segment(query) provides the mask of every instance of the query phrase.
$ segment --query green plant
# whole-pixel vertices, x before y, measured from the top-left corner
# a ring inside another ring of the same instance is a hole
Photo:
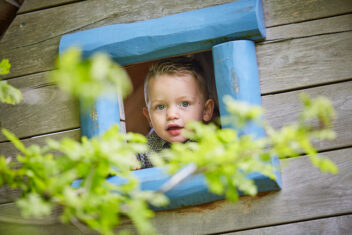
[[[59,69],[55,70],[50,73],[49,80],[55,83],[58,87],[72,95],[79,98],[82,102],[81,103],[87,108],[92,105],[95,99],[100,96],[104,96],[108,97],[112,94],[120,94],[124,97],[132,91],[132,85],[127,73],[122,67],[110,59],[108,55],[100,53],[94,55],[90,58],[86,60],[82,60],[81,55],[81,50],[78,48],[71,48],[68,52],[61,55],[57,60],[57,66]]]
[[[22,152],[17,157],[18,164],[4,156],[0,156],[0,185],[7,184],[14,188],[21,188],[23,193],[17,203],[24,216],[47,216],[55,205],[62,207],[61,219],[65,222],[70,222],[80,227],[88,226],[103,234],[112,234],[115,226],[119,225],[122,215],[130,217],[140,234],[152,234],[156,232],[150,222],[153,212],[148,208],[148,204],[163,205],[168,201],[161,193],[141,191],[138,182],[129,169],[136,167],[135,153],[146,151],[146,141],[143,136],[131,133],[120,134],[116,125],[102,136],[90,139],[82,138],[81,143],[68,138],[60,141],[48,140],[46,145],[42,147],[35,145],[26,147],[12,134],[3,128],[3,134]],[[331,129],[331,122],[335,114],[329,101],[324,98],[311,99],[302,95],[304,109],[298,121],[279,130],[275,130],[268,125],[260,122],[262,111],[258,106],[254,108],[226,97],[226,103],[231,116],[229,120],[237,125],[237,130],[219,128],[212,124],[190,123],[186,135],[194,141],[184,144],[176,143],[153,158],[156,165],[165,166],[172,174],[190,163],[196,164],[197,172],[202,172],[205,176],[212,192],[225,195],[229,199],[234,200],[238,199],[237,188],[251,195],[256,194],[257,190],[253,182],[245,177],[248,173],[259,172],[270,177],[275,177],[271,166],[267,164],[271,156],[292,157],[307,152],[314,165],[327,172],[336,173],[338,168],[328,159],[320,157],[312,144],[313,139],[334,138],[334,133]],[[51,79],[57,83],[59,87],[86,101],[87,105],[91,105],[95,98],[105,93],[128,91],[131,86],[125,72],[105,55],[96,55],[85,61],[81,61],[81,53],[79,49],[70,49],[59,58],[57,70],[51,73]],[[251,136],[241,136],[237,134],[250,122],[256,122],[263,125],[269,135],[265,138],[255,139]],[[121,185],[115,186],[108,183],[105,178],[112,173],[126,180]],[[79,187],[71,185],[76,179],[80,179]]]
[[[15,104],[19,103],[22,99],[22,95],[20,91],[7,83],[6,81],[0,81],[0,100],[1,102],[11,104]],[[10,71],[11,66],[8,59],[2,59],[0,63],[0,75],[4,75],[9,73]]]
[[[197,122],[189,123],[186,135],[196,142],[174,143],[170,149],[163,150],[159,155],[152,158],[157,165],[166,165],[172,175],[187,165],[192,163],[197,166],[197,172],[203,173],[212,192],[218,194],[225,194],[227,199],[238,200],[237,188],[249,195],[255,195],[258,191],[253,181],[245,176],[253,172],[258,172],[271,178],[275,178],[273,167],[268,162],[273,155],[282,158],[298,156],[303,153],[307,153],[314,166],[318,167],[321,171],[336,174],[338,170],[335,164],[328,159],[318,155],[312,143],[316,139],[331,139],[335,137],[335,133],[331,129],[331,122],[335,115],[331,103],[325,97],[319,97],[313,100],[303,93],[302,98],[304,109],[297,122],[286,126],[279,130],[275,130],[268,124],[263,124],[261,120],[262,112],[261,107],[251,107],[244,103],[236,101],[229,97],[224,97],[227,109],[231,115],[225,120],[236,124],[236,129],[221,129],[213,124],[205,124]],[[240,136],[239,133],[251,122],[255,122],[264,126],[268,135],[262,138],[253,138],[253,136]],[[315,120],[320,125],[316,126],[310,122]]]
[[[86,225],[104,234],[113,234],[113,228],[120,223],[122,214],[130,218],[141,234],[154,234],[155,232],[148,219],[152,217],[153,213],[148,207],[148,203],[157,206],[167,204],[167,199],[160,193],[140,190],[138,181],[129,170],[138,164],[134,159],[135,154],[144,151],[146,146],[144,136],[132,133],[124,134],[119,133],[118,127],[114,126],[100,138],[96,137],[91,139],[83,137],[81,143],[70,139],[64,139],[60,142],[49,139],[44,147],[33,145],[27,148],[10,132],[3,128],[3,133],[16,147],[21,153],[17,157],[20,168],[16,162],[7,160],[4,156],[0,158],[0,186],[5,183],[11,187],[20,188],[23,196],[16,202],[25,217],[40,217],[50,215],[53,207],[58,205],[62,210],[61,218],[63,222],[71,222],[80,228]],[[110,175],[117,175],[126,181],[118,186],[109,183],[106,179]],[[76,185],[71,185],[77,178]],[[55,158],[53,152],[57,153]]]

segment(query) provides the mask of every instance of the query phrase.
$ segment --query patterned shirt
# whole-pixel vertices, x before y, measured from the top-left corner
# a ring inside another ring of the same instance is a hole
[[[152,129],[146,137],[147,137],[148,145],[149,147],[146,153],[137,155],[137,159],[140,161],[141,165],[141,169],[145,168],[149,168],[153,167],[153,165],[150,159],[151,153],[154,152],[159,152],[163,149],[168,148],[170,147],[170,143],[166,141],[159,137],[153,129]]]

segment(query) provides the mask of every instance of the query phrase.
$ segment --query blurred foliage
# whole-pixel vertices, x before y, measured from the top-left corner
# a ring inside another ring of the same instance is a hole
[[[62,208],[62,220],[73,224],[82,229],[87,226],[103,234],[113,234],[113,229],[121,223],[122,215],[130,218],[140,234],[155,234],[156,232],[150,220],[154,213],[149,209],[148,204],[156,206],[165,205],[167,198],[160,193],[141,190],[139,183],[130,169],[139,167],[134,155],[146,151],[147,146],[145,137],[138,134],[129,133],[125,134],[119,133],[118,127],[114,126],[102,136],[89,139],[83,137],[80,143],[69,138],[58,141],[50,140],[42,147],[35,145],[26,147],[11,133],[3,128],[3,133],[22,153],[16,156],[20,166],[8,157],[0,156],[0,184],[22,189],[23,193],[17,203],[24,216],[48,216],[56,205]],[[247,175],[254,172],[261,173],[273,179],[275,178],[274,170],[270,163],[272,155],[282,158],[298,156],[307,153],[314,165],[324,172],[337,173],[337,167],[329,159],[319,156],[312,143],[316,139],[320,140],[334,138],[335,134],[331,128],[335,114],[331,104],[326,98],[311,99],[306,95],[302,95],[303,111],[296,122],[277,130],[262,121],[262,108],[252,107],[225,96],[225,103],[230,114],[229,120],[236,125],[236,129],[220,129],[215,124],[189,123],[184,134],[192,140],[185,143],[173,143],[171,147],[152,157],[154,165],[165,166],[172,175],[189,164],[195,164],[198,172],[203,173],[212,192],[223,195],[234,201],[238,199],[238,189],[250,195],[255,195],[257,191],[256,185]],[[86,60],[81,60],[81,50],[73,48],[64,53],[58,61],[58,69],[52,72],[50,78],[62,89],[91,104],[98,96],[120,92],[126,95],[131,89],[131,84],[125,71],[104,54],[97,54]],[[248,124],[254,122],[263,125],[268,137],[257,138],[249,135],[241,135]],[[118,175],[124,182],[119,185],[110,184],[106,179],[110,175]]]
[[[124,97],[132,91],[132,84],[125,69],[113,61],[108,55],[99,53],[95,54],[91,57],[85,60],[82,60],[82,53],[80,49],[74,47],[69,50],[58,58],[56,64],[58,69],[51,72],[48,78],[59,86],[63,90],[77,97],[82,100],[81,104],[89,106],[93,104],[95,98],[102,96],[110,97],[108,95],[120,94]]]
[[[263,124],[262,118],[262,109],[258,107],[252,107],[245,103],[236,101],[229,97],[224,97],[228,112],[232,115],[226,119],[236,123],[236,129],[221,129],[213,124],[206,124],[195,122],[187,124],[188,130],[184,134],[193,141],[172,144],[171,149],[166,149],[152,157],[155,165],[167,165],[169,171],[172,175],[189,164],[196,164],[199,173],[203,173],[212,192],[218,194],[225,194],[227,199],[238,200],[238,189],[249,195],[254,195],[258,192],[254,181],[246,177],[249,173],[258,172],[275,180],[275,170],[270,163],[272,155],[281,158],[294,157],[305,153],[310,157],[312,164],[324,172],[335,174],[338,170],[336,166],[331,160],[318,155],[312,143],[316,139],[331,139],[335,137],[335,133],[331,129],[332,120],[335,115],[331,103],[326,98],[320,97],[311,100],[307,95],[302,95],[304,109],[297,122],[283,127],[279,130],[274,130],[269,124]],[[267,132],[267,137],[255,138],[250,135],[241,135],[248,124],[254,122],[263,125]],[[312,121],[319,122],[318,126],[313,126]]]
[[[0,101],[4,103],[11,104],[18,104],[22,99],[22,93],[17,89],[10,85],[5,81],[0,81]],[[0,63],[0,75],[5,75],[9,73],[10,72],[11,64],[10,64],[8,59],[2,59]]]
[[[281,158],[298,156],[303,153],[307,154],[310,158],[313,165],[319,168],[323,172],[328,172],[334,174],[338,173],[338,168],[336,166],[330,159],[320,156],[313,145],[313,141],[322,140],[326,139],[331,140],[335,138],[336,134],[332,129],[332,122],[336,116],[335,112],[331,103],[327,98],[321,96],[314,99],[311,99],[307,94],[301,93],[301,100],[303,104],[303,110],[299,117],[297,122],[283,127],[279,130],[275,130],[268,125],[266,125],[266,132],[268,136],[267,146],[270,146],[270,154],[275,154]]]
[[[0,75],[5,75],[9,73],[10,72],[11,64],[10,64],[8,59],[2,59],[0,63]]]
[[[53,207],[57,205],[62,208],[61,218],[63,222],[70,222],[81,228],[87,225],[103,234],[113,234],[113,228],[120,224],[122,215],[129,217],[141,234],[155,234],[155,230],[149,221],[154,213],[148,209],[148,203],[158,207],[167,203],[167,199],[164,195],[154,192],[140,190],[139,183],[130,170],[138,165],[134,157],[136,153],[145,151],[146,145],[146,140],[144,136],[132,133],[124,134],[119,133],[118,127],[114,126],[102,136],[89,139],[83,137],[81,143],[68,138],[58,141],[48,139],[44,147],[33,145],[25,147],[18,138],[3,128],[3,133],[16,147],[22,153],[16,156],[19,165],[4,156],[0,156],[0,186],[6,184],[14,188],[20,188],[23,196],[17,201],[17,205],[21,208],[23,216],[27,217],[31,216],[38,217],[49,216]],[[110,183],[105,179],[110,175],[115,175],[124,179],[124,183],[116,185]],[[53,152],[57,153],[55,158]]]

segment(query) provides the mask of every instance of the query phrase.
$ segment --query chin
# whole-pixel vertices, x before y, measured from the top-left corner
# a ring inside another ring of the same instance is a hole
[[[181,142],[182,143],[186,141],[187,139],[185,137],[181,136],[176,136],[178,137],[173,137],[168,139],[167,141],[171,143],[177,142]]]

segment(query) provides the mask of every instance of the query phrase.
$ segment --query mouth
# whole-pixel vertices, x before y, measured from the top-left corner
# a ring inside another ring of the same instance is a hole
[[[168,133],[173,136],[177,136],[177,135],[181,134],[181,132],[183,128],[183,127],[176,124],[170,124],[169,126],[168,124],[167,131]]]

